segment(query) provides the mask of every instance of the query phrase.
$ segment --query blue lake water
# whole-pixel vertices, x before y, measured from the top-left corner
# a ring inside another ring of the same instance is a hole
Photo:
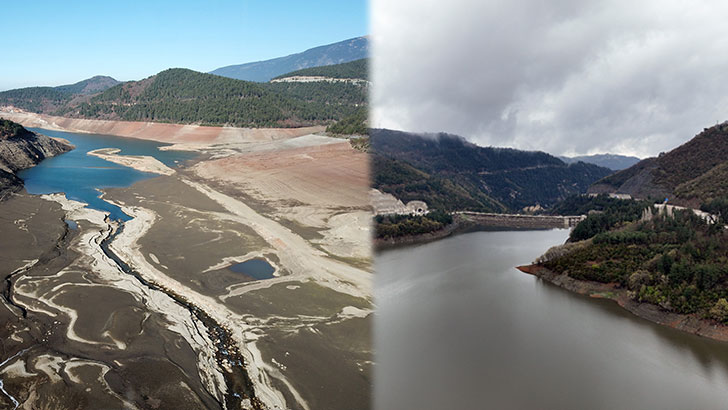
[[[263,259],[255,258],[229,267],[233,272],[242,273],[259,280],[272,278],[275,271],[274,267],[270,265],[267,261]]]
[[[128,167],[121,166],[87,154],[90,151],[102,148],[120,148],[119,155],[141,155],[152,156],[168,166],[174,167],[194,157],[194,153],[178,151],[161,151],[157,148],[167,145],[158,142],[96,134],[79,134],[41,129],[29,128],[35,132],[68,140],[77,147],[69,152],[43,161],[38,165],[17,174],[24,180],[26,190],[32,194],[44,194],[64,192],[68,198],[87,203],[91,208],[109,212],[112,219],[129,220],[129,216],[123,213],[121,209],[99,198],[100,194],[97,189],[116,187],[127,187],[138,181],[157,176],[156,174],[141,172]]]

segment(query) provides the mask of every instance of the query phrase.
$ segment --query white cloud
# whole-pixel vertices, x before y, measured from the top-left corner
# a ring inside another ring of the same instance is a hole
[[[705,127],[728,118],[728,3],[716,1],[624,0],[588,1],[566,0],[557,1],[453,0],[448,2],[427,0],[372,1],[373,78],[372,107],[373,126],[414,131],[444,131],[459,134],[479,144],[544,150],[556,154],[579,154],[609,152],[648,156],[679,146]]]

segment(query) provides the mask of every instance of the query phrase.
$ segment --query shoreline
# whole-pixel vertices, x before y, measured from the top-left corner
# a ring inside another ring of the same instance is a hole
[[[620,287],[615,283],[604,283],[574,279],[565,274],[556,273],[538,264],[533,264],[515,267],[520,271],[537,277],[564,289],[578,294],[595,298],[611,300],[627,311],[636,316],[654,323],[692,334],[723,342],[728,342],[728,326],[722,325],[714,321],[703,319],[693,315],[668,312],[656,305],[639,302],[629,297],[626,289]]]
[[[504,224],[487,224],[469,219],[456,214],[453,219],[453,223],[439,230],[422,234],[387,238],[374,238],[373,243],[375,251],[380,251],[424,244],[459,235],[475,232],[500,231],[528,231],[558,229],[559,228],[536,228],[528,226],[520,226]]]
[[[120,137],[148,140],[171,144],[196,145],[220,144],[244,141],[271,141],[292,138],[324,131],[326,126],[314,126],[294,128],[246,128],[223,126],[208,126],[189,124],[111,120],[86,119],[55,116],[24,111],[6,111],[0,106],[0,117],[13,121],[27,127],[74,133],[108,135]]]
[[[173,175],[176,171],[173,169],[166,166],[162,162],[151,156],[127,155],[119,155],[120,149],[114,148],[103,148],[94,150],[88,152],[87,155],[94,156],[105,160],[114,163],[137,170],[142,172],[151,173],[159,175]]]

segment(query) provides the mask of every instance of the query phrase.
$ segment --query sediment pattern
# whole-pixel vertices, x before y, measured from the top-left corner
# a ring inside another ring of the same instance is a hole
[[[2,397],[10,408],[73,408],[81,406],[160,408],[276,408],[309,409],[370,408],[372,354],[369,330],[372,310],[369,240],[368,173],[366,155],[352,149],[347,141],[317,136],[290,137],[286,134],[210,144],[184,143],[174,148],[202,151],[202,161],[126,188],[106,189],[102,198],[121,207],[133,219],[121,224],[60,194],[37,197],[16,194],[3,204],[3,237],[16,239],[0,243],[2,254],[20,246],[14,260],[0,263],[5,278],[1,318],[6,319],[0,376]],[[273,278],[261,280],[230,270],[232,265],[254,258],[265,259],[275,270]],[[146,157],[129,158],[109,150],[94,153],[114,162],[141,169],[155,164]],[[39,210],[25,215],[30,203]],[[71,230],[63,219],[76,222]],[[23,242],[38,244],[28,248]]]

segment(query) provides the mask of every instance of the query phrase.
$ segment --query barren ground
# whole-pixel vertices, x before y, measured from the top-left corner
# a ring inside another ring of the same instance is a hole
[[[30,315],[57,324],[58,344],[108,352],[88,363],[70,353],[50,352],[43,361],[21,366],[22,355],[0,367],[0,377],[8,388],[42,367],[47,381],[75,380],[77,384],[88,383],[112,408],[129,399],[136,405],[147,399],[145,406],[183,401],[193,407],[213,407],[236,389],[222,380],[227,368],[214,361],[215,348],[195,316],[168,296],[177,294],[227,331],[233,347],[240,350],[255,392],[263,407],[305,409],[367,409],[370,405],[372,353],[370,329],[372,309],[368,159],[345,140],[310,134],[311,129],[249,130],[167,125],[116,124],[25,115],[24,125],[148,138],[177,144],[170,148],[201,152],[198,162],[124,189],[107,189],[104,198],[119,205],[132,218],[110,244],[110,250],[154,288],[146,287],[133,276],[120,271],[98,246],[112,228],[100,212],[89,210],[60,195],[39,199],[57,226],[62,217],[78,222],[79,228],[63,251],[64,259],[52,258],[54,269],[44,268],[42,274],[19,275],[15,286],[18,301],[24,303]],[[254,258],[263,258],[275,269],[274,278],[259,280],[231,270],[231,265]],[[147,157],[126,158],[113,152],[101,151],[109,160],[140,169],[155,164]],[[1,266],[8,273],[37,258],[29,254]],[[28,397],[43,383],[40,378],[24,388]],[[153,375],[169,372],[174,388]],[[52,237],[43,241],[52,249],[55,230],[43,228]],[[145,386],[135,390],[139,396],[129,395],[129,389],[142,380]],[[166,362],[174,363],[182,373],[167,368]],[[6,350],[13,354],[28,343]],[[17,395],[27,403],[39,400]],[[23,230],[12,234],[23,237]]]

